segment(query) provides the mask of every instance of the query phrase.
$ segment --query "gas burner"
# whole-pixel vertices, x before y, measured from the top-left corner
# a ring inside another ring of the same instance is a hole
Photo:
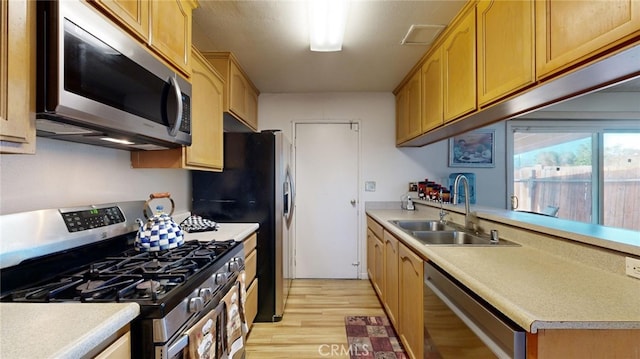
[[[81,293],[84,292],[91,291],[103,285],[106,282],[103,280],[91,280],[84,282],[76,287],[76,291]]]
[[[164,290],[164,286],[162,286],[160,282],[151,279],[138,283],[136,286],[136,291],[137,291],[139,295],[145,296],[149,296],[153,293],[157,294],[163,291]]]

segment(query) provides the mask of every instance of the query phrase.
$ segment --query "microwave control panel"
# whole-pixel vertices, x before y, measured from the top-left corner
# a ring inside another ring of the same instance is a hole
[[[77,232],[102,227],[118,223],[124,222],[125,218],[122,212],[118,206],[112,206],[114,207],[98,208],[65,212],[61,212],[63,218],[69,232]]]

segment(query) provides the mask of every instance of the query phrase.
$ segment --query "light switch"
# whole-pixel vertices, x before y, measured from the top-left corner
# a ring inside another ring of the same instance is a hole
[[[374,181],[365,181],[365,191],[368,192],[375,192],[376,190],[376,182]]]

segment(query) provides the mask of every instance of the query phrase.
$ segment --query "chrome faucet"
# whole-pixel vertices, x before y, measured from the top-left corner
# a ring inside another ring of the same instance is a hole
[[[448,213],[443,209],[443,191],[444,190],[440,189],[440,194],[439,198],[440,204],[440,210],[439,215],[440,219],[440,223],[446,224],[446,222],[445,218]]]
[[[462,181],[464,191],[465,199],[465,228],[470,229],[475,231],[474,221],[475,222],[474,216],[470,212],[470,204],[469,185],[467,177],[459,173],[455,179],[453,187],[454,192],[453,195],[453,204],[458,204],[459,200],[459,189],[458,189],[460,181]]]

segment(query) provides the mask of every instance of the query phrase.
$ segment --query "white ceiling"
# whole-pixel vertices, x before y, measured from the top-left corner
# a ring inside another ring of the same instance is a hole
[[[392,91],[429,48],[425,45],[401,45],[401,41],[405,36],[411,25],[447,25],[465,4],[466,0],[424,0],[418,1],[396,0],[352,0],[344,38],[343,51],[330,53],[309,52],[306,1],[300,0],[233,1],[199,0],[200,7],[195,10],[193,16],[193,43],[201,51],[231,51],[238,59],[242,67],[261,93],[340,92]]]

